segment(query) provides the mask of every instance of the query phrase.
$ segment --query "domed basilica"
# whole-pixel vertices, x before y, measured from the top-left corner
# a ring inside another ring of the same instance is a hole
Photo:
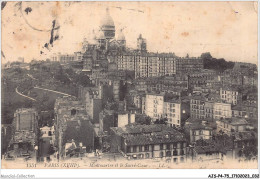
[[[125,37],[123,33],[123,29],[121,29],[117,35],[118,35],[116,39],[115,36],[115,25],[113,20],[111,16],[110,15],[109,10],[107,7],[105,15],[102,19],[100,23],[100,26],[98,32],[94,32],[93,30],[93,34],[91,38],[87,40],[88,42],[94,44],[95,43],[100,49],[109,51],[118,50],[125,50],[126,46],[126,42]]]
[[[146,52],[146,39],[142,38],[141,33],[137,40],[137,49],[131,49],[126,47],[126,39],[123,33],[123,28],[119,30],[116,35],[115,25],[113,20],[109,13],[109,9],[107,7],[105,15],[101,20],[99,28],[96,32],[93,30],[91,34],[89,34],[88,38],[84,39],[82,51],[76,54],[81,55],[82,62],[84,62],[83,69],[85,71],[93,71],[93,69],[106,69],[117,62],[119,56],[128,53],[137,53]]]

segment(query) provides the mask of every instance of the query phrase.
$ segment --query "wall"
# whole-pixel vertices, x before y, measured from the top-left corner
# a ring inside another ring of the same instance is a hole
[[[128,113],[124,113],[126,114],[118,114],[118,126],[116,127],[123,127],[128,124]]]

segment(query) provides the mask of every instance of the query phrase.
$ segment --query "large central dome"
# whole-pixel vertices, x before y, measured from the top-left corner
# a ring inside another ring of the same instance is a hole
[[[115,27],[114,22],[111,16],[110,15],[108,7],[106,10],[106,13],[104,17],[102,18],[101,23],[101,27],[110,26]]]
[[[108,7],[106,10],[106,15],[102,18],[101,23],[101,29],[104,33],[106,39],[111,39],[115,37],[115,27],[114,22],[111,16],[110,15]]]

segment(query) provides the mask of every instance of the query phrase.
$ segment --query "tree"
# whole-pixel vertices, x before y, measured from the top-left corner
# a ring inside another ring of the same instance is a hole
[[[84,87],[88,87],[93,86],[91,82],[91,80],[90,80],[88,75],[84,73],[81,73],[79,74],[74,77],[74,81],[78,84]]]
[[[212,57],[210,53],[211,52],[205,52],[207,53],[202,53],[201,56],[202,59],[212,59]]]
[[[148,115],[145,119],[145,123],[146,125],[150,125],[152,120]]]
[[[155,119],[157,120],[153,123],[156,124],[167,124],[168,123],[168,119],[166,118],[162,118],[160,119]]]
[[[205,52],[207,53],[202,53],[201,56],[202,59],[204,64],[204,68],[207,69],[211,69],[216,70],[222,72],[226,70],[227,69],[231,69],[233,68],[235,63],[234,62],[226,61],[225,59],[221,58],[219,59],[213,58],[209,52]]]
[[[67,68],[69,69],[65,69],[65,73],[66,73],[71,76],[75,75],[73,69],[71,68]]]
[[[151,125],[151,123],[152,119],[148,116],[145,116],[145,118],[142,114],[142,116],[136,116],[136,122],[137,124],[146,125]]]

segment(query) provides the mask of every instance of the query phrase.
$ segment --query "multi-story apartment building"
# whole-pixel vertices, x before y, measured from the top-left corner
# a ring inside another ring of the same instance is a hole
[[[205,101],[204,110],[205,108],[205,118],[209,119],[213,119],[214,115],[213,116],[214,102],[212,101]]]
[[[134,82],[135,90],[138,91],[147,91],[148,86],[147,81],[147,79],[145,78],[137,78],[139,79],[135,79]]]
[[[176,62],[173,56],[173,54],[160,54],[160,58],[159,62],[159,68],[160,76],[173,76],[171,75],[176,74]],[[162,62],[164,63],[160,63],[160,62]]]
[[[119,151],[126,157],[130,159],[141,159],[162,158],[169,160],[167,161],[172,161],[177,163],[179,162],[183,162],[187,159],[185,158],[186,152],[187,142],[184,135],[173,128],[160,124],[153,125],[143,125],[131,126],[123,128],[111,128],[111,152],[115,152]]]
[[[203,68],[203,62],[201,58],[176,58],[175,54],[169,53],[142,53],[130,52],[127,52],[117,55],[115,60],[117,64],[117,68],[120,70],[130,70],[135,71],[135,78],[146,77],[172,76],[177,73],[179,74],[192,73],[197,71],[201,71]],[[212,79],[212,70],[204,70],[202,75],[200,72],[197,76],[194,73],[192,78],[191,83],[195,83],[202,82],[206,84],[206,80]],[[205,77],[205,79],[199,78],[199,76]]]
[[[191,126],[190,131],[190,142],[192,143],[198,140],[202,140],[201,139],[205,140],[210,139],[212,138],[213,130],[211,127],[208,127],[204,125],[199,125],[201,124],[197,125]]]
[[[85,53],[83,53],[79,51],[80,52],[74,52],[74,60],[77,61],[83,61],[83,54]]]
[[[238,90],[227,86],[220,88],[220,95],[221,99],[227,103],[230,103],[235,105],[237,104],[239,99],[238,99],[239,97]]]
[[[37,109],[29,108],[23,108],[15,110],[14,119],[12,123],[12,134],[11,138],[5,158],[14,160],[19,159],[32,160],[37,161],[38,139],[37,137],[38,133],[38,114],[36,110]]]
[[[213,128],[212,123],[209,122],[204,119],[199,119],[189,118],[189,119],[185,121],[184,130],[187,138],[189,138],[190,143],[192,143],[202,139],[205,140],[211,139],[213,134]]]
[[[94,52],[90,50],[86,51],[83,55],[82,53],[83,68],[84,71],[90,71],[92,70],[93,60],[93,54]],[[78,56],[77,58],[79,58]]]
[[[195,145],[191,150],[191,152],[189,151],[190,152],[189,155],[191,155],[192,161],[194,161],[199,162],[197,161],[204,162],[219,162],[225,160],[230,155],[232,155],[232,149],[231,145],[227,145],[222,143],[222,145],[218,144],[216,145],[213,140],[199,140],[201,141],[197,141]]]
[[[188,77],[185,75],[174,75],[170,76],[155,77],[143,78],[139,78],[134,80],[135,89],[138,91],[158,92],[167,92],[173,94],[177,96],[181,96],[181,93],[188,90]]]
[[[188,76],[183,74],[184,75],[180,75],[176,74],[177,75],[167,76],[166,76],[159,80],[159,84],[160,83],[167,88],[167,87],[169,88],[174,87],[179,88],[185,90],[189,89],[188,88]]]
[[[232,117],[242,117],[240,118],[245,117],[246,117],[246,111],[241,104],[238,104],[234,106],[231,106],[232,112]]]
[[[164,115],[164,95],[162,94],[146,94],[144,104],[143,111],[144,109],[143,113],[145,113],[145,114],[153,119],[157,119],[163,117]]]
[[[122,54],[117,56],[117,66],[118,70],[127,70],[134,71],[135,69],[135,57],[134,53],[128,52],[130,53],[126,53],[126,52]]]
[[[65,156],[65,147],[66,139],[68,134],[67,131],[69,122],[76,123],[80,123],[81,120],[89,122],[89,118],[86,114],[85,106],[79,101],[74,97],[70,97],[66,96],[68,97],[58,98],[56,99],[54,107],[55,117],[55,121],[54,125],[55,129],[55,139],[54,143],[57,148],[57,158],[60,159],[64,156]],[[91,144],[91,140],[90,140],[89,144],[90,145]],[[90,138],[86,139],[89,140],[89,139]],[[75,135],[74,138],[75,140]]]
[[[175,62],[174,55],[172,54],[147,53],[125,52],[123,54],[117,55],[115,61],[116,61],[118,70],[126,70],[135,71],[135,78],[146,77],[155,77],[168,75],[170,76],[174,74],[176,74]]]
[[[219,78],[222,84],[226,86],[229,85],[244,85],[253,86],[257,86],[257,74],[256,67],[248,68],[249,67],[243,68],[236,68],[234,67],[233,69],[229,69],[224,71],[223,73],[219,75]]]
[[[196,71],[201,71],[199,70],[203,69],[203,60],[200,58],[199,58],[191,57],[193,58],[187,57],[183,58],[176,58],[176,73],[180,73],[183,74],[188,73],[192,73]]]
[[[248,118],[248,119],[253,121],[251,122],[255,121],[254,122],[258,120],[258,108],[256,103],[251,103],[247,101],[246,100],[243,104],[243,107],[246,112],[246,118]]]
[[[179,100],[168,100],[164,102],[164,115],[168,120],[168,124],[170,124],[172,126],[180,126],[181,124],[181,101]]]
[[[207,69],[201,69],[199,70],[189,74],[188,76],[189,78],[189,88],[193,89],[195,87],[199,87],[207,85],[208,82],[214,80],[214,79],[216,75],[216,71]]]
[[[13,123],[15,131],[19,132],[20,131],[31,131],[35,132],[37,128],[38,120],[38,114],[36,110],[37,109],[29,108],[20,108],[22,109],[17,109],[14,115],[14,119]]]
[[[130,103],[136,107],[136,108],[141,109],[142,109],[142,97],[145,96],[145,92],[144,91],[140,91],[132,90],[129,92],[130,99]]]
[[[156,54],[150,53],[148,55],[147,53],[147,57],[148,61],[147,59],[148,65],[147,63],[148,69],[148,77],[155,77],[159,76],[158,74],[159,70],[159,63],[158,65],[159,59]],[[162,63],[162,66],[160,68],[163,68],[164,67]]]
[[[212,98],[208,96],[217,96],[215,95],[209,95],[205,96],[201,95],[195,95],[194,97],[193,95],[190,101],[190,110],[191,116],[192,118],[201,119],[213,119],[228,118],[232,117],[232,115],[231,104],[222,102],[221,101],[219,98]]]
[[[231,104],[219,102],[215,102],[217,103],[214,103],[213,110],[213,117],[214,119],[227,118],[231,118],[232,116]]]
[[[57,54],[53,54],[52,58],[51,56],[52,61],[57,61],[61,63],[65,63],[69,62],[74,61],[75,55],[74,57],[74,53],[73,55],[69,54],[63,54],[59,53]]]
[[[99,123],[99,114],[102,110],[102,95],[103,89],[102,91],[102,86],[97,86],[99,87],[84,87],[86,88],[81,87],[79,91],[79,95],[81,99],[82,104],[85,106],[85,109],[93,124],[94,123]]]
[[[136,55],[136,59],[135,62],[136,60],[135,71],[135,78],[144,77],[148,77],[148,59],[144,56],[142,56],[138,55],[137,57]]]
[[[164,98],[164,94],[149,93],[142,97],[142,112],[153,119],[154,120],[162,118],[167,118],[168,121],[166,122],[171,126],[180,126],[181,124],[181,102],[180,100],[172,99],[166,99]]]
[[[191,117],[193,118],[200,119],[204,119],[205,117],[205,97],[201,96],[196,96],[192,97],[192,98],[190,102],[190,109]]]

